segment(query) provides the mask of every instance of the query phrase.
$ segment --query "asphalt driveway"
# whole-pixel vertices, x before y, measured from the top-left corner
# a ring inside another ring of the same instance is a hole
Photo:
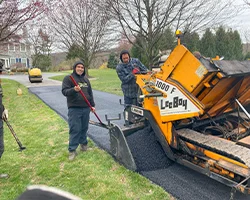
[[[132,151],[132,153],[138,167],[138,172],[163,188],[177,199],[184,200],[229,200],[231,188],[211,179],[188,168],[175,163],[168,159],[156,139],[153,132],[149,132],[146,127],[145,129],[126,138]],[[57,113],[65,120],[67,120],[67,113],[66,98],[61,93],[61,82],[48,79],[52,74],[48,73],[44,78],[43,83],[31,84],[28,82],[28,78],[23,75],[12,76],[11,78],[29,87],[29,91],[37,96],[46,104]],[[93,91],[96,104],[96,112],[103,122],[105,122],[105,114],[107,114],[109,118],[116,118],[123,110],[123,106],[119,104],[120,96],[98,91]],[[92,125],[90,125],[89,132],[89,137],[101,148],[109,152],[110,147],[108,130],[103,128]],[[246,200],[250,198],[237,192],[235,199],[238,200]],[[91,120],[98,121],[93,114],[91,114]],[[124,124],[122,120],[115,122],[120,125]],[[4,75],[0,78],[8,78],[8,76],[4,77]]]

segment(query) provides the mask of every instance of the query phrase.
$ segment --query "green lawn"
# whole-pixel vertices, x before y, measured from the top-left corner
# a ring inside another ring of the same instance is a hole
[[[89,69],[89,74],[91,78],[90,79],[91,85],[93,89],[106,92],[115,94],[120,95],[122,95],[121,86],[121,82],[117,75],[116,71],[112,69]],[[52,79],[62,81],[65,75],[62,75],[58,76],[52,77]],[[73,71],[68,71],[64,73],[67,74],[69,74]]]
[[[67,149],[68,139],[68,126],[66,122],[32,93],[31,95],[24,86],[20,86],[23,92],[21,96],[16,95],[16,91],[20,84],[14,81],[3,79],[2,84],[4,95],[4,105],[9,111],[9,120],[20,140],[27,149],[21,152],[18,151],[18,147],[6,124],[4,125],[5,143],[5,151],[0,163],[0,173],[7,173],[11,176],[7,179],[0,179],[0,200],[13,200],[23,192],[28,185],[33,185],[42,184],[59,188],[72,193],[84,199],[106,199],[110,200],[123,199],[171,199],[167,192],[144,177],[134,172],[128,170],[116,162],[109,154],[95,146],[90,140],[90,150],[84,153],[79,154],[74,162],[69,162]],[[90,75],[98,79],[91,81],[93,88],[106,91],[118,89],[120,84],[117,78],[114,70],[90,70]]]

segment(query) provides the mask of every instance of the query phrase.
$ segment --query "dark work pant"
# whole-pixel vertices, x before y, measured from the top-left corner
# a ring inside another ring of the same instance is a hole
[[[124,96],[124,104],[125,108],[128,106],[134,105],[138,106],[138,103],[137,98],[132,98]]]
[[[87,133],[89,124],[89,120],[90,108],[88,107],[86,108],[69,108],[68,110],[68,114],[69,134],[69,145],[68,150],[71,152],[76,150],[80,143],[85,145],[88,143],[87,138]]]
[[[3,128],[3,122],[1,118],[0,121],[0,159],[4,151],[4,143]]]

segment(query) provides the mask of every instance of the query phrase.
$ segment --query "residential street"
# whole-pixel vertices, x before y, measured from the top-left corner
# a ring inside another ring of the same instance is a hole
[[[138,172],[163,188],[177,199],[184,200],[229,200],[231,188],[211,179],[188,168],[172,162],[165,155],[161,147],[154,136],[152,132],[149,135],[147,130],[143,130],[138,133],[130,136],[127,139],[138,168]],[[27,77],[24,75],[9,76],[5,75],[1,78],[11,78],[29,87],[29,91],[36,95],[45,103],[66,120],[67,120],[67,115],[66,98],[61,93],[61,82],[49,80],[48,77],[53,76],[49,73],[43,74],[44,79],[43,83],[30,84]],[[94,96],[96,104],[96,112],[103,122],[105,122],[105,114],[108,114],[108,117],[113,118],[118,116],[118,113],[122,113],[123,109],[123,106],[119,104],[120,96],[98,91],[94,91]],[[99,147],[104,149],[109,153],[109,134],[107,129],[102,128],[90,125],[89,132],[89,136]],[[245,200],[250,198],[242,194],[237,193],[235,200]],[[93,114],[91,114],[91,120],[98,121]],[[115,122],[120,125],[123,124],[123,120]]]

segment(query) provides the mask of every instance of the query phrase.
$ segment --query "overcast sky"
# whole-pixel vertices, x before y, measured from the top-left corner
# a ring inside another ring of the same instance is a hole
[[[242,10],[242,13],[239,13],[239,15],[235,17],[235,19],[229,21],[228,24],[229,27],[233,28],[233,30],[238,30],[241,35],[241,38],[243,42],[250,42],[250,6],[247,6],[244,0],[235,0],[233,6],[235,5],[239,6],[243,6],[246,8]],[[245,38],[247,35],[247,39]],[[250,0],[249,1],[250,3]]]

